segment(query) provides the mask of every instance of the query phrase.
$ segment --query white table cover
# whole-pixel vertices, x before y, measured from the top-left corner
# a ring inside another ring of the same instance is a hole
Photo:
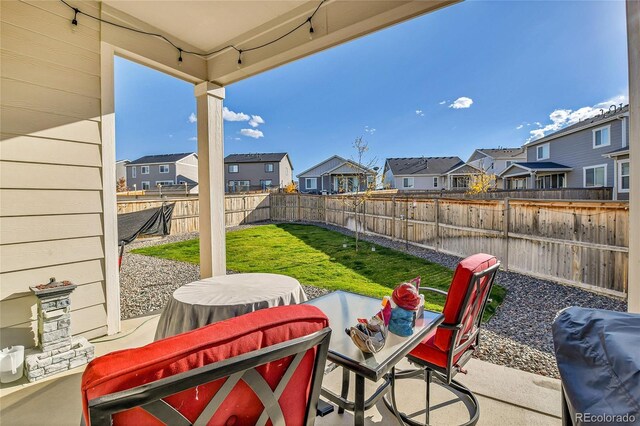
[[[261,309],[278,306],[297,304],[307,301],[307,297],[299,282],[295,279],[284,275],[259,273],[248,273],[212,277],[187,284],[177,289],[163,311],[156,330],[155,340],[175,335],[226,319],[238,316]]]

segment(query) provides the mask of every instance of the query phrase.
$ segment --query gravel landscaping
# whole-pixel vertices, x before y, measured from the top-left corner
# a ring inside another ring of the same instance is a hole
[[[556,378],[558,373],[553,352],[551,324],[558,311],[570,306],[579,306],[620,311],[626,311],[626,301],[597,294],[577,288],[510,272],[501,272],[497,275],[497,282],[508,290],[505,300],[488,323],[484,324],[480,348],[476,353],[477,358],[497,364]],[[162,244],[195,238],[198,234],[185,234],[159,238],[139,240],[127,246],[121,269],[121,302],[123,319],[145,314],[162,309],[175,289],[199,278],[199,267],[192,264],[129,253],[131,249],[152,245]],[[407,253],[453,269],[461,258],[410,245]],[[360,236],[364,240],[405,252],[405,243],[375,236]],[[327,290],[302,284],[310,299],[327,293]],[[348,235],[354,234],[350,231],[338,227],[313,224]],[[229,230],[241,229],[248,226],[241,226]],[[423,277],[423,282],[428,283],[428,277]]]

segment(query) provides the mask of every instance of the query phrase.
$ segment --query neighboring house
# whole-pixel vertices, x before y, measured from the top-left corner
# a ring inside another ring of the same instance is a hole
[[[126,173],[127,185],[130,190],[155,190],[158,185],[181,185],[186,184],[190,186],[198,184],[198,158],[196,153],[179,153],[177,154],[172,154],[150,155],[139,158],[126,165]]]
[[[629,163],[624,161],[628,158],[628,128],[629,112],[628,105],[623,107],[612,106],[610,110],[524,145],[527,157],[526,162],[516,162],[498,174],[504,181],[502,186],[506,189],[524,189],[537,188],[541,189],[560,188],[616,187],[618,194],[624,194],[628,189],[628,180]],[[627,185],[626,190],[618,184]]]
[[[509,166],[516,162],[527,162],[526,152],[523,147],[502,148],[498,148],[480,149],[476,149],[466,163],[490,175],[496,175],[496,185],[499,189],[503,187],[502,182],[498,175]]]
[[[233,154],[229,155],[224,159],[225,167],[225,192],[236,192],[252,190],[267,190],[273,188],[282,188],[288,185],[292,182],[293,167],[290,159],[288,153],[254,153],[250,154]]]
[[[468,189],[470,185],[472,175],[478,175],[483,173],[483,170],[466,163],[462,163],[447,171],[445,175],[445,189],[452,190]]]
[[[614,162],[613,173],[614,182],[613,189],[614,187],[613,200],[629,200],[630,180],[630,164],[629,149],[628,145],[624,147],[605,154],[604,157],[613,159]]]
[[[465,164],[458,156],[452,157],[424,157],[402,158],[390,158],[386,159],[384,169],[384,182],[386,187],[404,190],[442,190],[447,189],[451,186],[448,180],[447,172],[465,165]]]
[[[335,155],[328,159],[297,175],[299,182],[299,191],[305,193],[334,193],[351,192],[357,190],[363,191],[367,189],[367,186],[374,182],[376,174],[375,170],[360,166],[353,161]],[[366,175],[366,180],[361,178]]]
[[[125,184],[126,182],[126,165],[130,163],[130,161],[128,160],[118,160],[120,161],[116,161],[116,182],[119,182],[121,178],[125,178]]]

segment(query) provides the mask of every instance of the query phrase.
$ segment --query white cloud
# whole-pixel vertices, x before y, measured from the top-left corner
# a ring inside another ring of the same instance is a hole
[[[455,100],[452,104],[449,105],[449,108],[459,109],[468,108],[473,104],[473,100],[471,98],[465,97],[459,97],[459,98]]]
[[[415,111],[416,115],[420,116],[424,116],[423,110],[422,110],[419,109]]]
[[[240,112],[238,113],[230,110],[226,107],[223,107],[223,119],[226,121],[246,121],[250,120],[250,116],[244,113]]]
[[[257,139],[258,139],[265,136],[264,135],[262,131],[254,129],[241,129],[240,132],[242,135],[250,137]]]
[[[187,140],[192,141],[197,141],[197,137],[195,136],[191,137]]]
[[[192,112],[189,116],[188,119],[189,123],[195,123],[197,122],[197,118],[196,114]]]
[[[579,108],[575,110],[567,109],[556,109],[548,115],[551,122],[545,125],[539,122],[534,122],[539,128],[530,131],[530,136],[527,142],[543,137],[548,134],[590,118],[599,114],[603,111],[606,113],[611,105],[625,104],[628,98],[624,95],[619,95],[609,100],[598,103],[593,106],[587,106]]]
[[[449,100],[444,100],[438,103],[441,105],[443,105],[447,103],[448,101]]]
[[[234,140],[239,141],[242,139],[238,137],[235,137]]]
[[[252,115],[250,120],[248,124],[253,127],[257,127],[261,124],[264,124],[265,122],[261,116],[257,115]]]
[[[168,136],[169,138],[173,138],[173,134],[169,134]]]
[[[364,131],[369,134],[372,135],[376,132],[376,129],[374,128],[370,128],[369,126],[365,126]]]
[[[518,130],[523,128],[525,126],[522,124],[519,125],[515,128]]]

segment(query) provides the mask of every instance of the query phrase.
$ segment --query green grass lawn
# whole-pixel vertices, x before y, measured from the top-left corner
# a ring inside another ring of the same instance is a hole
[[[355,239],[333,231],[311,225],[286,224],[260,226],[226,233],[227,269],[239,272],[277,273],[293,277],[305,284],[333,290],[344,290],[378,298],[391,294],[393,288],[399,283],[418,276],[422,276],[422,285],[447,290],[452,279],[452,271],[444,267],[398,251],[361,241],[359,251],[355,252]],[[134,253],[199,264],[199,241],[195,239],[182,242],[136,249]],[[491,303],[487,307],[485,319],[489,318],[504,298],[506,289],[494,284]],[[444,303],[444,296],[426,293],[426,308],[432,310],[441,311]],[[376,248],[375,252],[370,251],[372,246]],[[347,248],[342,247],[346,242]]]

